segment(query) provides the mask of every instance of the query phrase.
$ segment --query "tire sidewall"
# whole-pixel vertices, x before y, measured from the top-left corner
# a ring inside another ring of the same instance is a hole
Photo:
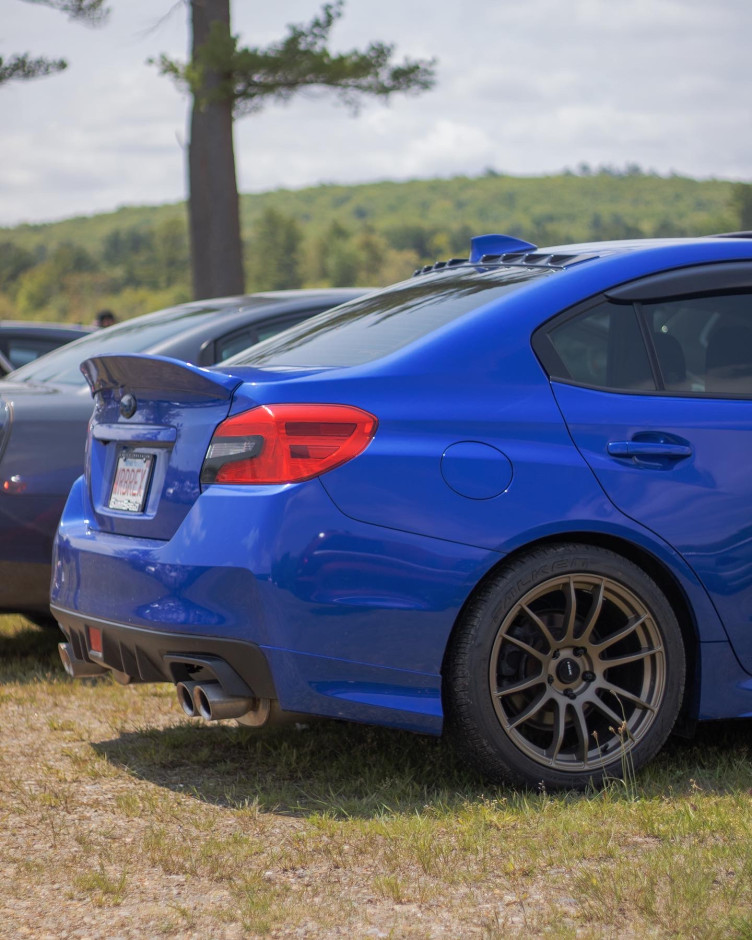
[[[605,779],[624,777],[629,768],[638,769],[659,750],[673,728],[682,703],[685,672],[685,654],[680,630],[671,606],[656,584],[643,570],[610,550],[573,544],[548,547],[535,552],[509,566],[483,588],[468,609],[450,656],[448,699],[450,728],[461,751],[486,775],[498,780],[540,787],[581,789],[591,784],[598,785]],[[644,736],[626,754],[620,749],[614,752],[614,759],[593,770],[567,772],[554,769],[537,762],[520,750],[499,721],[492,699],[489,676],[491,653],[499,629],[509,611],[531,590],[549,579],[576,574],[604,576],[621,584],[638,596],[648,609],[662,638],[666,672],[663,693],[658,713]]]

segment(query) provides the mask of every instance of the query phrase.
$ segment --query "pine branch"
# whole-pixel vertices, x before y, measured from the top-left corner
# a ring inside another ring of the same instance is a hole
[[[109,16],[110,10],[105,6],[106,0],[24,0],[24,2],[46,6],[65,13],[70,19],[80,21],[88,25],[97,26],[102,25]]]
[[[431,88],[435,82],[434,60],[404,60],[400,65],[391,62],[395,46],[379,42],[372,43],[364,50],[332,54],[327,47],[331,28],[343,13],[343,2],[324,4],[318,16],[307,25],[290,25],[282,40],[265,48],[239,47],[238,37],[231,35],[226,26],[215,20],[208,39],[193,62],[185,64],[162,55],[156,63],[162,73],[170,76],[192,93],[199,102],[231,101],[238,116],[260,111],[270,101],[284,103],[303,91],[333,91],[344,104],[356,110],[363,97],[370,96],[386,98],[395,93],[419,93]],[[206,79],[208,75],[212,76],[211,88]]]
[[[22,55],[15,55],[7,60],[0,56],[0,85],[13,80],[29,80],[57,73],[67,68],[67,63],[64,59],[52,60],[44,58],[32,58],[27,54]]]

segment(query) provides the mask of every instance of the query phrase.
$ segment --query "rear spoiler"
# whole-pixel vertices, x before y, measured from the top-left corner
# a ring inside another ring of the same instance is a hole
[[[83,362],[80,367],[94,395],[101,391],[126,388],[131,393],[147,393],[149,398],[173,401],[198,397],[210,400],[228,400],[243,380],[239,377],[202,368],[189,363],[163,356],[130,354],[113,354],[93,357]]]

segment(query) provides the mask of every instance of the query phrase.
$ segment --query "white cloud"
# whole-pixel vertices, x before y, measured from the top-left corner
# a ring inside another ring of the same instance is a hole
[[[752,26],[750,0],[595,0],[529,0],[521,5],[479,0],[469,8],[442,0],[411,0],[408,17],[402,0],[360,0],[349,3],[333,37],[337,48],[347,49],[377,39],[396,42],[397,54],[439,58],[437,89],[418,98],[396,97],[388,107],[369,102],[356,119],[326,97],[306,98],[237,122],[236,147],[240,187],[244,191],[376,179],[476,173],[488,166],[511,173],[550,172],[585,161],[595,165],[636,162],[664,173],[674,170],[693,175],[752,179],[752,154],[748,145],[749,114],[747,37]],[[41,6],[6,0],[1,30],[0,51],[69,56],[71,68],[59,77],[0,88],[0,225],[96,212],[123,205],[180,200],[184,192],[183,146],[186,133],[186,100],[145,60],[164,50],[181,57],[187,45],[185,7],[170,0],[133,0],[114,4],[111,24],[98,31],[88,30]],[[285,22],[306,22],[321,7],[317,0],[287,0],[283,8],[234,2],[234,28],[250,43],[265,44],[281,35]]]

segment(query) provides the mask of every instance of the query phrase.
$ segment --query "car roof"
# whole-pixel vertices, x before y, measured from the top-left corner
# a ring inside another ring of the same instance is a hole
[[[752,232],[745,231],[693,237],[649,238],[577,243],[540,247],[508,235],[489,235],[477,236],[471,239],[471,250],[468,258],[455,258],[425,266],[416,270],[414,276],[467,264],[489,264],[533,266],[563,269],[588,261],[674,249],[679,255],[684,250],[695,249],[694,254],[699,257],[703,247],[708,248],[708,260],[719,260],[725,244],[730,249],[729,256],[739,259],[748,254],[752,256]]]
[[[24,331],[30,333],[52,333],[62,334],[71,333],[75,335],[91,332],[94,327],[78,324],[4,319],[0,321],[0,330],[6,331]]]
[[[16,370],[9,381],[67,383],[63,376],[70,372],[69,359],[76,356],[83,345],[82,359],[99,353],[97,336],[102,335],[103,352],[124,350],[116,348],[120,337],[144,327],[152,335],[147,343],[130,350],[142,354],[165,355],[194,362],[202,349],[219,338],[270,317],[275,318],[315,308],[313,312],[330,308],[367,293],[369,288],[332,288],[273,291],[189,302],[119,322],[113,326],[87,333],[65,347],[51,352]],[[78,376],[77,363],[73,371]]]

